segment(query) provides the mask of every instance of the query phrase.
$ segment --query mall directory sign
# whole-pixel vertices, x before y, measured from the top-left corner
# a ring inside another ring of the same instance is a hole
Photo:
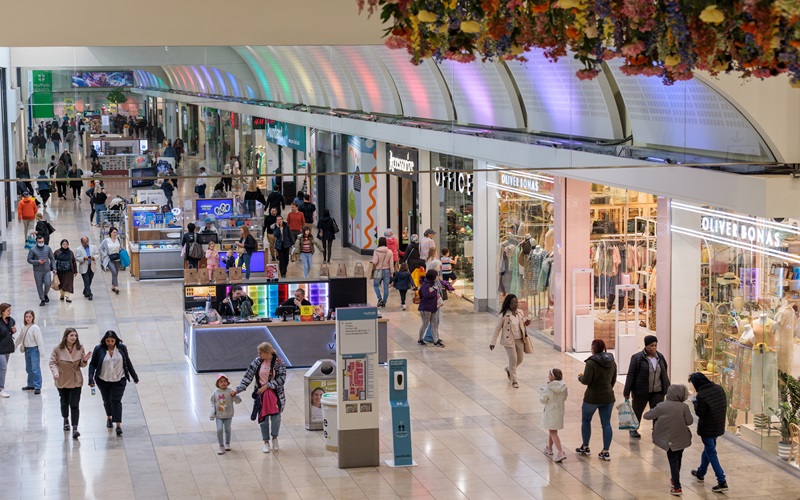
[[[233,216],[233,200],[228,198],[221,198],[217,199],[196,199],[196,206],[197,220],[202,221],[208,216],[214,219],[225,219]]]

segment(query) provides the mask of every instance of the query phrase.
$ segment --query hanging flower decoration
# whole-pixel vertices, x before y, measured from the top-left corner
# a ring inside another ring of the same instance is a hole
[[[800,85],[800,0],[718,0],[713,4],[700,0],[357,0],[359,11],[366,9],[369,15],[379,12],[385,26],[386,46],[395,49],[406,49],[414,65],[429,57],[437,61],[448,59],[460,62],[507,60],[525,61],[531,49],[541,49],[548,60],[555,61],[571,52],[584,66],[575,75],[582,80],[596,78],[604,60],[622,58],[621,72],[628,75],[657,76],[666,84],[692,78],[694,70],[705,70],[713,74],[735,73],[745,77],[765,78],[789,73],[793,85]]]

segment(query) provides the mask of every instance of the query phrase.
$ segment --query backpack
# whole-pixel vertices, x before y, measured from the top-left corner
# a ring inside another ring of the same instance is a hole
[[[187,257],[195,259],[202,259],[205,255],[202,248],[200,244],[196,242],[194,235],[192,241],[188,242]]]

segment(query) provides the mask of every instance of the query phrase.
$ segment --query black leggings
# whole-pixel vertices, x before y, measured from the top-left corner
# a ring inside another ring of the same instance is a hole
[[[400,294],[401,302],[402,305],[405,305],[406,298],[408,290],[398,290],[399,294]]]
[[[71,185],[72,194],[74,199],[80,199],[81,190],[81,186],[77,185],[73,185],[72,187]]]
[[[322,241],[323,251],[324,260],[329,262],[331,258],[332,252],[332,245],[334,240],[330,239],[332,240],[323,239]]]
[[[81,387],[76,388],[59,388],[58,390],[60,398],[61,414],[65,420],[71,416],[71,422],[73,427],[78,427],[80,413],[79,408],[81,393]]]

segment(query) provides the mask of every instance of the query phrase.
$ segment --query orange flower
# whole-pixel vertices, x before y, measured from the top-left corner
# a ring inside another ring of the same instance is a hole
[[[572,40],[577,40],[580,36],[580,34],[578,30],[571,26],[566,29],[566,35]]]
[[[545,2],[537,5],[533,5],[531,8],[531,12],[535,14],[538,13],[542,13],[546,11],[550,8],[550,4],[549,2]]]
[[[758,34],[758,30],[755,22],[749,22],[748,23],[744,23],[741,28],[744,32],[754,35]]]

